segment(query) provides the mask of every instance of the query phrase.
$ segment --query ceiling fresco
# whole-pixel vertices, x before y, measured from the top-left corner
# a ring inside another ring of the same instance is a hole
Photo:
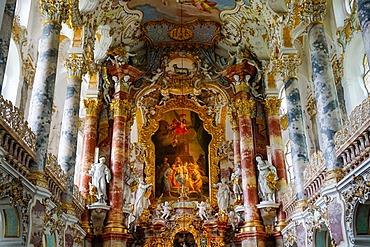
[[[149,1],[145,0],[131,0],[128,5],[130,9],[136,9],[141,11],[144,13],[144,17],[143,22],[151,20],[167,19],[176,22],[188,22],[196,19],[206,21],[220,21],[219,15],[222,10],[233,9],[235,5],[234,0],[215,0],[211,1],[205,0],[153,0]],[[249,4],[246,0],[246,4],[250,5]]]

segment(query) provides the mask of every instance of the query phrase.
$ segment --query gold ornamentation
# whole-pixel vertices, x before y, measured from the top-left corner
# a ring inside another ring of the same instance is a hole
[[[237,111],[239,117],[245,116],[250,117],[251,117],[255,110],[255,101],[251,99],[243,98],[240,98],[236,99],[234,104]]]
[[[283,235],[284,243],[287,246],[294,246],[295,243],[296,245],[298,238],[297,240],[297,235],[295,229],[295,227],[293,226],[286,230],[285,234]]]
[[[40,7],[41,11],[43,14],[45,19],[45,23],[44,24],[48,22],[52,22],[60,26],[61,28],[61,23],[65,21],[66,20],[68,16],[68,12],[70,7],[67,0],[40,0]]]
[[[62,204],[62,208],[65,213],[69,215],[76,216],[75,213],[75,211],[72,203],[70,202],[63,202]]]
[[[110,109],[113,111],[114,115],[114,117],[118,117],[119,116],[127,118],[125,119],[130,119],[131,113],[131,102],[126,99],[113,99],[110,105]]]
[[[191,233],[194,237],[197,246],[200,246],[200,237],[201,231],[200,231],[194,227],[195,220],[195,216],[193,215],[188,214],[184,212],[180,215],[175,216],[174,220],[176,225],[171,231],[170,236],[171,237],[166,238],[165,241],[165,246],[172,246],[174,241],[174,239],[177,233],[187,232]]]
[[[344,72],[343,61],[343,56],[342,56],[339,58],[335,59],[332,63],[333,72],[335,81],[336,84],[340,83],[343,77]]]
[[[303,181],[305,186],[308,182],[312,182],[317,178],[318,178],[320,174],[324,172],[326,168],[325,160],[322,152],[320,150],[314,153],[313,153],[304,171],[303,172]]]
[[[297,213],[304,212],[306,209],[308,204],[307,201],[308,200],[302,199],[300,201],[299,199],[296,203],[295,208],[295,213]]]
[[[98,99],[95,99],[89,98],[84,100],[84,105],[86,109],[86,116],[90,116],[97,117],[99,114],[100,110],[102,106],[102,101]]]
[[[279,99],[276,97],[270,97],[265,99],[265,108],[268,116],[279,116],[279,111],[281,103],[281,99]]]
[[[280,123],[281,129],[286,130],[288,127],[288,116],[289,115],[285,114],[283,115],[282,115],[280,119]]]
[[[36,146],[35,142],[36,138],[35,135],[29,127],[24,117],[22,112],[9,101],[4,99],[2,95],[0,95],[0,124],[4,126],[12,135],[18,137],[17,139],[22,140],[27,147],[34,153],[36,152]],[[36,154],[31,154],[32,157]]]
[[[85,64],[85,58],[84,60],[83,54],[71,53],[70,55],[69,53],[69,57],[65,62],[65,66],[67,69],[69,73],[69,77],[76,77],[81,80],[83,74],[84,74],[87,72]]]
[[[348,189],[342,192],[343,197],[346,204],[345,207],[346,208],[345,215],[345,219],[347,227],[346,228],[348,232],[349,239],[351,243],[354,243],[354,234],[353,229],[356,227],[352,224],[355,222],[355,217],[356,209],[359,204],[364,204],[369,196],[370,192],[370,174],[368,173],[363,176],[362,175],[354,177],[353,175],[351,183],[349,185]]]
[[[324,17],[326,13],[327,5],[327,0],[304,0],[301,6],[301,13],[300,11],[302,21],[306,23],[308,25],[314,25],[319,23],[323,23]]]
[[[25,82],[27,83],[30,89],[32,89],[34,80],[35,74],[36,69],[34,65],[33,66],[33,61],[31,56],[29,54],[27,58],[22,64],[22,73],[24,77]]]
[[[45,173],[47,176],[48,184],[50,184],[49,189],[52,193],[57,201],[61,199],[61,194],[66,190],[67,184],[66,185],[67,178],[66,173],[62,170],[60,165],[58,164],[56,156],[48,152],[45,169]]]
[[[309,114],[310,118],[311,121],[315,121],[316,115],[317,113],[316,100],[311,94],[306,105],[306,109],[308,114]]]
[[[186,26],[182,25],[179,25],[172,29],[168,32],[169,37],[175,40],[182,41],[184,41],[193,38],[194,34],[194,33],[191,29]]]
[[[48,181],[47,181],[45,173],[39,171],[33,170],[31,170],[28,177],[28,180],[36,186],[39,187],[44,188],[48,190],[49,188]]]
[[[278,67],[278,71],[283,75],[285,81],[286,80],[290,78],[297,78],[296,75],[298,74],[298,70],[301,63],[301,59],[296,56],[298,55],[294,54],[286,54],[288,55],[283,55],[281,59],[279,60],[277,60]]]
[[[207,114],[207,107],[198,105],[197,103],[181,95],[177,95],[167,101],[165,105],[156,106],[156,114],[150,115],[146,125],[141,126],[139,130],[139,141],[143,146],[145,150],[147,150],[145,158],[145,168],[144,172],[146,176],[146,182],[149,183],[155,184],[155,176],[154,172],[155,168],[155,147],[151,138],[159,126],[159,122],[161,119],[163,114],[171,110],[180,109],[189,110],[198,114],[200,119],[203,121],[204,129],[213,136],[209,145],[209,162],[210,166],[209,169],[211,172],[209,179],[209,184],[215,184],[218,180],[219,171],[218,164],[219,158],[217,155],[217,151],[223,140],[223,135],[222,128],[214,125],[214,120],[213,116]],[[210,187],[210,201],[212,205],[217,205],[216,197],[216,191]],[[152,194],[156,194],[154,190]]]
[[[342,169],[343,168],[335,168],[337,169],[333,169],[326,172],[325,177],[325,184],[328,185],[336,184],[344,177],[344,173]]]

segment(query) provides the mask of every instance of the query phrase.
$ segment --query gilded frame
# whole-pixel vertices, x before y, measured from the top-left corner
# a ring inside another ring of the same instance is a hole
[[[138,124],[139,132],[138,140],[144,147],[146,151],[144,172],[146,177],[146,183],[150,183],[155,184],[155,146],[151,138],[159,128],[159,120],[161,120],[163,114],[172,110],[187,110],[195,112],[203,122],[203,127],[212,137],[208,149],[209,179],[209,200],[212,206],[217,206],[216,195],[216,190],[214,190],[212,185],[218,182],[218,177],[220,170],[218,166],[219,162],[219,158],[217,155],[217,151],[224,138],[224,122],[217,126],[213,124],[214,119],[212,115],[207,115],[206,110],[206,106],[201,106],[197,104],[183,95],[177,95],[167,101],[165,105],[160,106],[156,106],[156,114],[148,119],[147,125]],[[151,192],[155,195],[155,191]],[[141,124],[141,121],[137,122]]]

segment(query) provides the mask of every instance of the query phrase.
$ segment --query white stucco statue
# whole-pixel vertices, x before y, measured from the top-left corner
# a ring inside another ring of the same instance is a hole
[[[105,164],[105,157],[100,157],[98,163],[93,163],[90,170],[89,169],[88,176],[92,176],[92,185],[96,187],[97,193],[96,198],[97,196],[98,202],[104,203],[107,198],[107,183],[109,183],[111,179],[111,173],[109,169]]]
[[[162,207],[162,213],[161,218],[165,220],[169,218],[167,217],[170,217],[171,211],[172,210],[171,206],[170,206],[168,201],[164,202],[164,203]]]
[[[213,187],[218,188],[218,191],[216,196],[217,198],[219,210],[226,212],[229,205],[230,197],[230,191],[229,186],[226,182],[226,179],[222,177],[221,182],[218,183],[213,185]]]
[[[153,185],[151,184],[147,184],[145,183],[143,178],[141,177],[140,177],[137,191],[136,191],[134,207],[133,212],[133,214],[135,217],[136,218],[140,217],[144,210],[148,208],[150,204],[149,198],[147,197],[147,193],[148,189]]]
[[[231,175],[231,181],[233,185],[233,189],[234,199],[235,201],[240,202],[242,199],[242,193],[243,193],[240,185],[241,183],[241,175],[240,162],[236,164],[235,165],[234,171]]]
[[[276,184],[277,180],[278,180],[276,168],[268,161],[266,160],[262,160],[261,156],[257,156],[256,158],[258,171],[259,171],[258,179],[260,194],[261,195],[263,200],[266,201],[270,201],[275,202],[275,198]]]
[[[198,211],[197,215],[199,216],[201,220],[208,220],[207,211],[207,205],[203,200],[201,203],[197,202],[197,206],[199,211]]]

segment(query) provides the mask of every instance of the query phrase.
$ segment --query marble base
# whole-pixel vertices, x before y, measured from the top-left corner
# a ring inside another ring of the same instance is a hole
[[[91,210],[91,219],[93,227],[94,234],[97,235],[97,236],[102,234],[102,231],[104,226],[104,222],[107,215],[107,213],[110,209],[110,206],[109,206],[104,203],[97,202],[87,206],[88,209]]]

